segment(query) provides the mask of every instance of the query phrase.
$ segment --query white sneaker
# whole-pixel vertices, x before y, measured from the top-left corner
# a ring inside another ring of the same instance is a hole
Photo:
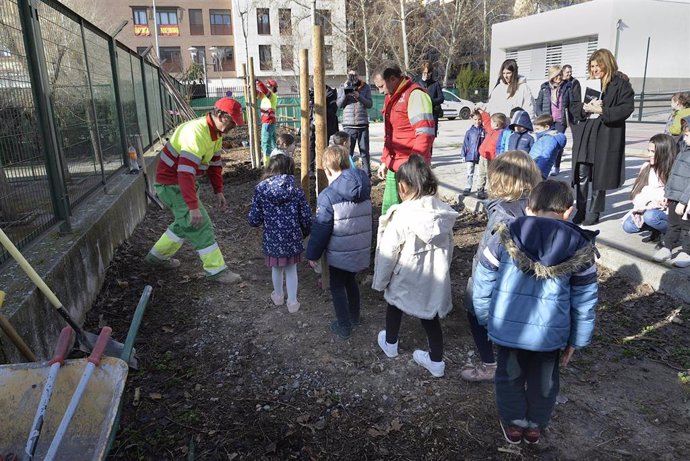
[[[420,365],[425,368],[435,377],[440,377],[444,376],[445,366],[445,361],[437,362],[431,361],[428,351],[414,350],[413,357],[414,361]]]
[[[660,249],[652,256],[653,260],[657,262],[663,262],[668,260],[671,259],[671,252],[668,248],[664,247]]]
[[[689,267],[690,265],[690,256],[687,252],[682,251],[673,259],[672,264],[677,267],[682,268]]]
[[[386,338],[386,330],[381,330],[378,334],[377,341],[379,346],[383,351],[386,355],[386,356],[390,358],[394,358],[398,356],[398,342],[391,344],[387,343]]]

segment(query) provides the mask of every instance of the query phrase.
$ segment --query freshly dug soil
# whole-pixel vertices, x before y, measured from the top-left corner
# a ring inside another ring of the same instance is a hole
[[[111,324],[117,340],[124,340],[141,291],[147,283],[154,289],[136,344],[141,369],[128,375],[121,423],[110,459],[180,460],[293,459],[683,459],[690,453],[690,386],[679,381],[678,372],[690,368],[690,334],[687,306],[644,285],[634,286],[616,274],[600,269],[600,301],[595,335],[590,347],[576,353],[572,362],[561,374],[561,400],[539,446],[508,446],[498,427],[492,383],[467,383],[459,376],[464,365],[478,362],[462,302],[473,254],[486,222],[483,216],[463,211],[455,227],[455,250],[452,271],[454,310],[442,322],[445,347],[446,377],[435,379],[412,361],[413,349],[427,347],[420,321],[406,317],[401,328],[400,357],[389,360],[376,345],[377,332],[384,328],[385,304],[381,293],[371,291],[369,273],[360,273],[363,321],[347,342],[336,338],[328,328],[334,316],[329,293],[319,289],[318,276],[303,263],[299,269],[301,310],[294,315],[272,304],[270,270],[263,265],[261,230],[249,227],[245,219],[260,172],[250,169],[247,153],[236,149],[226,160],[226,210],[216,209],[207,183],[202,185],[202,196],[215,225],[217,238],[230,269],[243,275],[243,283],[225,287],[205,280],[197,254],[187,245],[178,253],[183,265],[176,271],[156,272],[141,260],[172,219],[169,212],[151,208],[130,239],[121,245],[109,269],[103,289],[89,316],[90,327]],[[373,187],[374,208],[378,214],[383,187],[383,182]]]

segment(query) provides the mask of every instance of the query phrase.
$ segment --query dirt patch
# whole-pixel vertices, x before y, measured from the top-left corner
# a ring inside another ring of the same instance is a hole
[[[299,269],[301,311],[293,315],[272,305],[270,271],[262,264],[261,231],[247,226],[246,215],[259,173],[251,169],[246,154],[235,153],[230,160],[226,180],[227,210],[215,209],[207,184],[202,186],[204,198],[216,228],[217,238],[229,266],[245,278],[239,286],[221,287],[204,280],[196,254],[186,245],[178,255],[184,265],[175,272],[155,272],[141,262],[143,257],[171,220],[169,213],[151,208],[131,239],[121,245],[109,270],[100,296],[88,318],[93,328],[98,322],[110,324],[121,341],[144,285],[155,287],[137,341],[140,371],[130,373],[125,393],[121,425],[111,459],[445,459],[563,459],[684,458],[690,450],[690,391],[677,377],[678,370],[690,368],[690,330],[686,306],[645,286],[634,286],[610,271],[600,271],[601,297],[593,346],[576,353],[571,366],[562,372],[562,394],[568,401],[556,407],[553,421],[537,447],[508,447],[499,431],[492,384],[469,384],[460,378],[461,367],[477,359],[461,301],[476,245],[486,223],[482,216],[464,212],[457,221],[452,275],[455,309],[442,323],[445,342],[446,377],[436,380],[411,360],[412,350],[425,347],[426,337],[417,319],[404,318],[398,359],[387,359],[376,345],[376,333],[385,326],[385,304],[381,294],[370,289],[366,272],[360,275],[364,321],[348,341],[336,340],[327,327],[334,316],[329,294],[318,289],[317,275],[304,264]],[[383,184],[377,184],[372,194],[379,210]],[[135,407],[135,392],[141,396]]]

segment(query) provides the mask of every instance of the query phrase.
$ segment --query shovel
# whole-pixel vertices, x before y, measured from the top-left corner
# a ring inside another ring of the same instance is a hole
[[[88,332],[84,331],[70,315],[55,295],[31,266],[4,232],[1,228],[0,231],[0,242],[39,289],[48,299],[55,308],[59,314],[75,332],[80,345],[80,349],[91,352],[98,336]],[[121,357],[124,345],[119,342],[109,339],[105,349],[105,355],[113,357]],[[133,352],[130,356],[128,363],[131,368],[137,369],[138,363]]]
[[[57,451],[61,442],[74,415],[88,383],[92,375],[94,370],[100,363],[103,353],[112,331],[110,327],[103,327],[99,335],[93,350],[88,358],[86,366],[79,383],[72,397],[48,450],[44,460],[49,461],[54,460]]]
[[[45,412],[51,397],[59,369],[64,362],[64,358],[67,353],[72,333],[72,329],[67,325],[61,332],[58,341],[53,358],[49,363],[50,369],[32,425],[25,449],[25,454],[23,459],[29,461],[34,458],[35,451],[41,432],[45,416]]]

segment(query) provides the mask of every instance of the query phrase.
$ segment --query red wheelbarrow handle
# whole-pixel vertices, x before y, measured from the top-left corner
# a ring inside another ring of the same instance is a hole
[[[49,363],[50,369],[33,422],[27,441],[25,449],[24,460],[32,460],[35,453],[36,448],[41,432],[44,420],[45,412],[53,392],[53,388],[59,369],[62,365],[68,349],[73,331],[71,327],[66,326],[61,331],[55,351],[52,359]]]

